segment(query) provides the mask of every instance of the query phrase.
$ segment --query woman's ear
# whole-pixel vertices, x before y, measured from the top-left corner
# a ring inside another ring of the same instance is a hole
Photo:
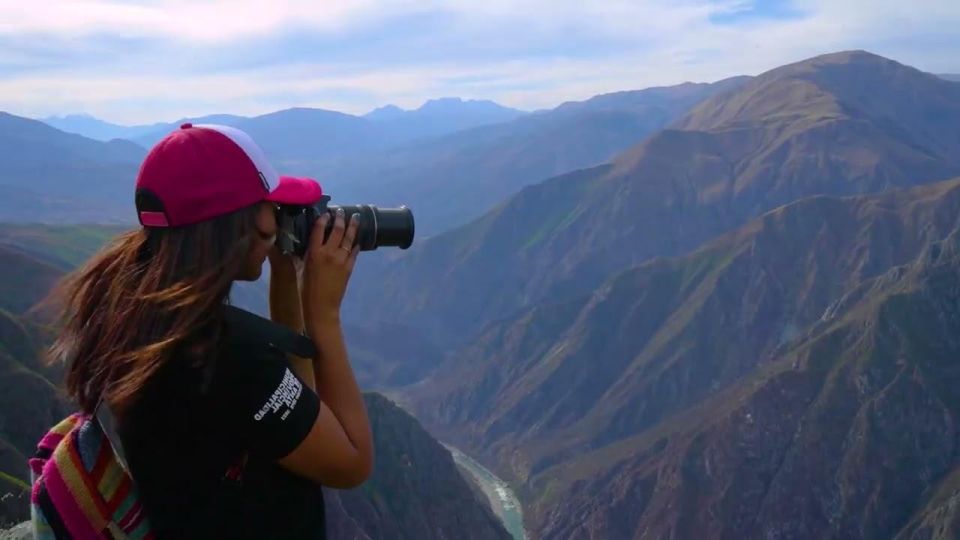
[[[256,226],[258,231],[262,237],[268,237],[276,234],[277,226],[276,207],[273,203],[267,202],[262,202],[259,207],[256,216]]]

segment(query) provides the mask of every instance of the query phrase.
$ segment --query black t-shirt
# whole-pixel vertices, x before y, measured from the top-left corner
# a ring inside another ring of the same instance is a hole
[[[310,431],[319,410],[319,397],[292,372],[283,352],[227,328],[226,336],[212,366],[201,367],[182,354],[166,364],[142,390],[139,399],[121,422],[118,430],[132,474],[149,519],[160,540],[192,538],[325,539],[322,488],[281,468],[276,462],[297,447]],[[244,454],[248,456],[240,482],[232,482],[224,474]]]

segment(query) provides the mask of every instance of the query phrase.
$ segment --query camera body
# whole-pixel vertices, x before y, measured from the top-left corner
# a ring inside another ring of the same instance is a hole
[[[328,238],[334,224],[334,219],[338,209],[343,209],[348,224],[352,214],[359,214],[360,220],[354,247],[358,247],[362,251],[372,251],[382,247],[398,247],[405,250],[412,245],[415,232],[415,224],[412,211],[404,206],[392,209],[382,209],[369,204],[338,206],[329,204],[331,198],[325,194],[318,203],[310,206],[279,206],[276,217],[278,228],[276,244],[284,254],[292,254],[301,258],[305,255],[315,223],[324,213],[330,213],[330,218],[324,232],[324,241]]]

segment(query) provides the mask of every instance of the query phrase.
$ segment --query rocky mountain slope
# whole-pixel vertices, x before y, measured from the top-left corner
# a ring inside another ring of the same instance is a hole
[[[958,464],[956,422],[960,407],[956,392],[960,288],[960,231],[954,227],[945,237],[928,245],[913,261],[865,281],[838,302],[811,331],[739,383],[665,424],[663,432],[649,432],[599,452],[629,451],[631,457],[612,458],[591,478],[575,473],[584,483],[571,498],[560,498],[544,520],[544,538],[611,537],[602,530],[623,519],[614,517],[617,506],[627,504],[643,510],[632,514],[629,537],[639,537],[638,532],[704,538],[915,538],[948,537],[956,525],[948,504],[960,494],[954,480]],[[587,495],[602,477],[608,479],[605,505]],[[581,456],[564,468],[599,462],[599,454]],[[557,471],[547,471],[540,479],[548,483]],[[550,519],[573,514],[581,519]]]
[[[684,257],[653,261],[616,276],[591,293],[561,304],[546,303],[493,325],[438,374],[408,392],[420,415],[447,438],[481,453],[523,486],[537,528],[545,538],[660,538],[874,538],[895,535],[923,505],[933,505],[924,519],[938,521],[946,512],[938,506],[953,490],[927,504],[958,459],[953,425],[960,409],[948,389],[956,371],[957,295],[960,284],[960,180],[875,196],[807,199],[772,212]]]

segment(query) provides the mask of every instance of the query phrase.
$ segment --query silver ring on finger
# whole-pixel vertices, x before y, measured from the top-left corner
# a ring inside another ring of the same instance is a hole
[[[339,246],[340,248],[341,249],[345,251],[349,254],[353,251],[349,248],[344,246]]]

